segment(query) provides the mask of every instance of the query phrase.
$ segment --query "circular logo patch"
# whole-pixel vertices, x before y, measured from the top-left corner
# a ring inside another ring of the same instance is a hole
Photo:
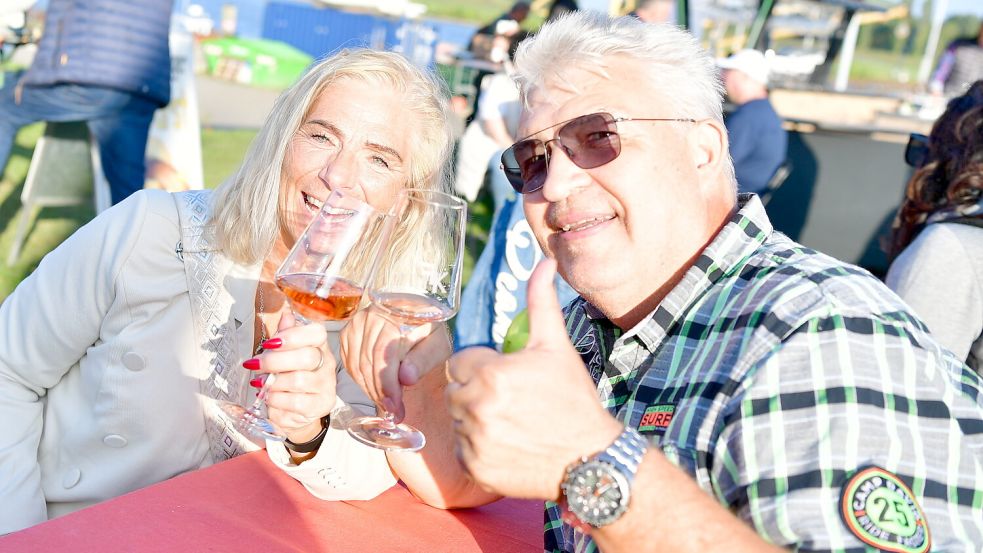
[[[857,473],[843,486],[841,500],[841,515],[847,528],[864,543],[888,552],[907,553],[925,553],[930,549],[931,541],[926,519],[912,492],[897,476],[882,468],[874,466],[863,469]]]

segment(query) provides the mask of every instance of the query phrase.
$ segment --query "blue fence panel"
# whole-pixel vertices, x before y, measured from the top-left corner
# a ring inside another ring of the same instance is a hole
[[[369,47],[384,48],[389,33],[390,22],[370,15],[349,13],[327,8],[320,8],[275,2],[270,2],[267,6],[263,30],[263,38],[278,40],[291,45],[319,59],[343,47]]]
[[[472,24],[463,23],[426,18],[422,21],[434,28],[437,35],[437,41],[453,44],[461,48],[466,49],[472,36],[478,27]]]
[[[390,28],[391,34],[387,36],[387,48],[405,55],[417,65],[423,67],[431,65],[434,60],[434,54],[438,36],[436,29],[426,22],[409,20],[392,21],[393,25]]]
[[[194,3],[202,6],[206,14],[214,24],[215,33],[221,31],[222,6],[227,5],[233,5],[236,9],[236,36],[243,38],[262,38],[264,13],[267,5],[266,0],[195,0]]]

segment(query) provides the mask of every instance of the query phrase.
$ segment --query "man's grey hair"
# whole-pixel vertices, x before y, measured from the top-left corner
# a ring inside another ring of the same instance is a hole
[[[565,72],[575,68],[592,68],[604,72],[604,58],[616,56],[637,60],[640,66],[649,72],[649,79],[640,78],[625,86],[650,86],[665,104],[639,107],[637,112],[625,115],[636,117],[665,117],[715,121],[723,126],[722,106],[724,90],[715,61],[690,33],[673,25],[642,22],[631,16],[614,18],[592,11],[572,12],[545,24],[534,36],[523,41],[516,52],[514,80],[518,83],[523,104],[528,108],[528,98],[532,91],[554,80],[564,81]],[[736,180],[733,162],[727,152],[723,169],[732,189],[736,190]]]
[[[671,117],[714,120],[723,123],[722,110],[723,91],[715,61],[690,33],[672,25],[644,23],[633,17],[612,18],[594,11],[576,11],[545,24],[540,31],[520,45],[515,56],[515,78],[525,102],[532,90],[542,87],[552,79],[562,79],[564,72],[574,68],[602,67],[604,58],[611,56],[627,57],[640,61],[639,66],[647,69],[651,77],[648,81],[669,104],[630,114],[637,117]]]

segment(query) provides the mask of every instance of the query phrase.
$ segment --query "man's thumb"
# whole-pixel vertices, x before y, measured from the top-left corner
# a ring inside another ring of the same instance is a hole
[[[529,326],[529,339],[528,346],[546,345],[569,341],[558,298],[553,282],[556,271],[556,261],[545,257],[534,270],[528,282],[527,295]]]

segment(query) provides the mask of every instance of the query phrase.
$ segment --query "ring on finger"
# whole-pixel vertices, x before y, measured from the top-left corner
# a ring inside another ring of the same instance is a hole
[[[322,351],[321,348],[315,348],[319,355],[319,359],[317,365],[313,370],[313,371],[317,371],[321,369],[323,365],[324,361],[324,356]]]

